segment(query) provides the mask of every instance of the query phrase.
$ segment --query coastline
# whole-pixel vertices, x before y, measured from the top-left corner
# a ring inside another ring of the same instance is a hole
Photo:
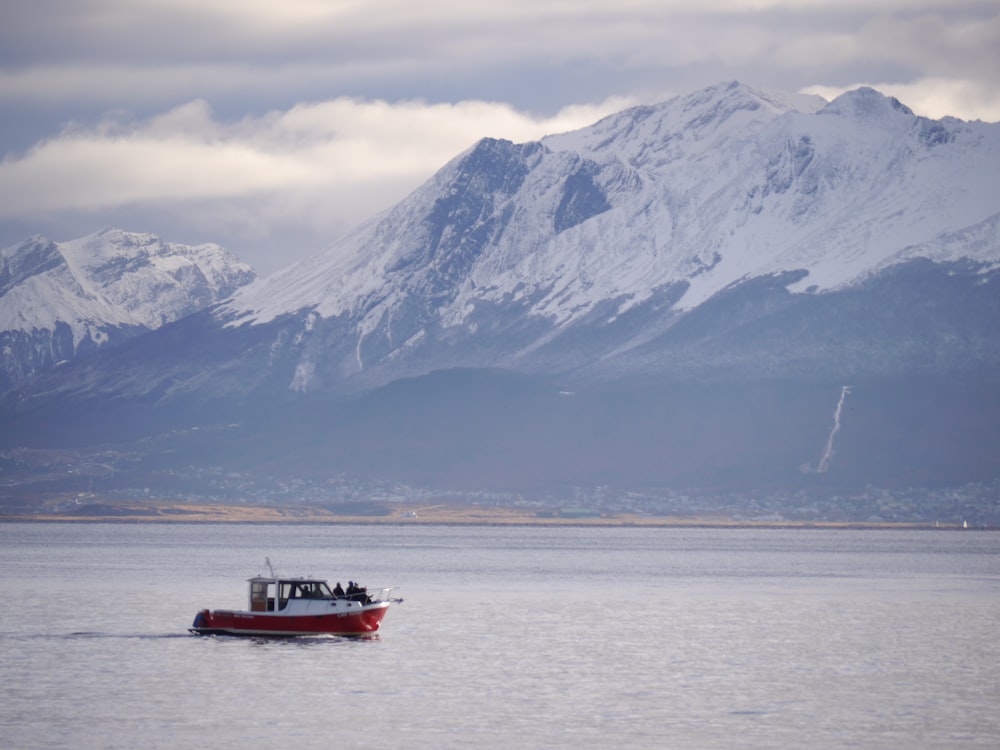
[[[961,524],[916,522],[737,519],[719,516],[655,516],[618,512],[580,516],[538,512],[528,509],[450,504],[387,504],[382,512],[365,514],[339,513],[331,509],[305,506],[254,506],[218,503],[206,504],[137,501],[95,503],[74,509],[45,512],[0,514],[0,522],[81,523],[213,523],[285,524],[502,526],[689,528],[771,528],[964,530]]]

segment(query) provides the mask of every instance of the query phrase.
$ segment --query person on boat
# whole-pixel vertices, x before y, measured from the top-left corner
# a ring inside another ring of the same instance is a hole
[[[350,601],[363,601],[362,588],[360,585],[352,581],[349,581],[346,593],[346,598]]]
[[[371,601],[367,594],[367,588],[354,582],[350,582],[347,591],[347,598],[352,601],[356,601],[365,604],[371,603]]]
[[[334,589],[333,590],[334,598],[343,598],[345,595],[344,589],[342,587],[340,582],[338,581]]]

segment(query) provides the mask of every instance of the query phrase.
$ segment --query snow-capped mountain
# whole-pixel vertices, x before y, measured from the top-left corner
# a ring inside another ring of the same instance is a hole
[[[817,97],[774,96],[731,82],[657,105],[625,110],[583,130],[524,144],[485,139],[447,165],[426,185],[319,256],[242,289],[217,315],[229,326],[266,324],[286,315],[299,317],[295,371],[287,386],[301,391],[355,381],[372,384],[445,366],[498,366],[565,374],[629,356],[649,366],[651,346],[707,302],[754,283],[768,285],[775,299],[823,307],[827,295],[859,288],[917,258],[937,264],[968,262],[983,281],[1000,263],[1000,125],[920,118],[897,101],[868,88],[850,92],[827,104]],[[884,362],[853,364],[883,370]]]
[[[3,358],[0,374],[0,390],[19,382],[38,369],[157,328],[219,302],[256,277],[252,269],[216,244],[191,246],[165,242],[153,235],[106,229],[89,236],[58,244],[38,235],[0,252],[0,348]]]
[[[631,483],[725,485],[800,482],[819,476],[855,482],[933,483],[996,479],[1000,429],[1000,124],[919,118],[900,102],[865,88],[834,99],[770,94],[734,83],[618,113],[582,130],[520,145],[487,137],[457,157],[402,202],[370,220],[317,256],[240,288],[226,302],[36,377],[0,402],[9,445],[20,439],[122,440],[197,424],[241,425],[239,442],[228,432],[215,444],[200,430],[195,459],[256,470],[266,464],[306,473],[353,472],[446,486]]]

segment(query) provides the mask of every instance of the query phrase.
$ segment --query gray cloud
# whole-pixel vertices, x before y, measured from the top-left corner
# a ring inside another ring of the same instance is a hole
[[[0,139],[0,245],[18,241],[30,229],[65,239],[111,224],[160,232],[173,239],[220,241],[266,271],[325,245],[349,224],[393,203],[477,138],[486,135],[525,139],[580,125],[628,101],[652,101],[732,78],[766,88],[834,95],[857,85],[874,85],[923,114],[1000,120],[1000,10],[994,0],[625,0],[513,0],[501,4],[377,0],[8,0],[0,10],[0,104],[6,115]]]

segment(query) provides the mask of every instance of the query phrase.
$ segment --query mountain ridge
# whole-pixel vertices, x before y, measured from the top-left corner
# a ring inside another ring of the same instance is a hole
[[[707,484],[906,481],[929,466],[937,477],[994,477],[1000,446],[1000,421],[986,413],[965,419],[972,433],[956,437],[956,415],[972,415],[1000,382],[1000,124],[919,118],[901,102],[863,88],[826,103],[813,97],[774,95],[728,82],[686,96],[613,114],[588,128],[523,144],[486,137],[456,157],[406,199],[362,224],[322,253],[240,288],[226,301],[33,379],[0,403],[9,423],[40,441],[59,430],[71,410],[83,441],[93,414],[114,403],[134,435],[178,429],[184,421],[241,424],[252,461],[311,471],[354,470],[444,484],[459,477],[532,482],[573,481],[573,476]],[[833,412],[848,392],[836,449],[818,471]],[[489,372],[510,372],[530,378],[497,391]],[[916,425],[899,393],[922,400]],[[401,406],[388,413],[376,403],[382,395]],[[238,460],[219,442],[218,455]],[[879,466],[859,446],[880,454]]]
[[[256,277],[252,269],[215,244],[191,246],[162,241],[154,235],[109,228],[68,242],[54,242],[38,235],[0,251],[0,350],[3,354],[3,365],[0,369],[0,391],[26,380],[32,373],[141,334],[219,302]]]
[[[215,313],[228,325],[261,324],[308,309],[311,332],[335,319],[341,353],[336,362],[306,352],[294,389],[313,388],[304,373],[326,372],[323,382],[359,380],[374,383],[420,371],[391,366],[430,349],[476,347],[475,339],[494,335],[493,349],[506,351],[486,361],[457,357],[444,365],[523,366],[526,358],[598,317],[609,323],[635,309],[659,309],[659,327],[734,286],[769,277],[789,278],[788,291],[801,295],[841,291],[919,256],[944,265],[969,258],[987,274],[1000,263],[996,239],[1000,210],[993,190],[1000,167],[1000,126],[918,118],[903,103],[864,88],[822,105],[814,98],[769,96],[732,82],[654,106],[637,107],[608,117],[589,128],[523,145],[485,138],[453,160],[419,190],[320,255],[245,288]],[[382,365],[390,372],[385,378],[367,376]]]

